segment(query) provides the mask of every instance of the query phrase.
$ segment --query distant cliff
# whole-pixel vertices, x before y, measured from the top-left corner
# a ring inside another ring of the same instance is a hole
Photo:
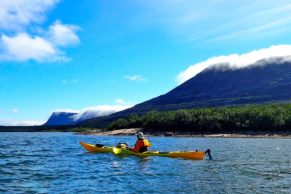
[[[114,107],[112,109],[108,109],[104,110],[104,108],[100,110],[99,110],[97,106],[97,109],[93,109],[93,108],[83,111],[77,113],[76,111],[75,113],[69,112],[53,112],[49,119],[48,120],[44,125],[47,126],[53,126],[72,125],[77,124],[85,120],[102,116],[107,116],[117,111],[119,109],[115,110]]]
[[[53,112],[49,119],[48,120],[44,125],[51,126],[68,125],[74,124],[75,122],[75,117],[73,117],[79,114],[77,113],[61,112]]]

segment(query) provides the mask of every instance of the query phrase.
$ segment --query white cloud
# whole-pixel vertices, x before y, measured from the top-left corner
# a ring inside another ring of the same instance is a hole
[[[65,25],[60,22],[61,21],[57,21],[49,28],[50,38],[51,42],[59,46],[64,46],[78,44],[79,42],[79,38],[76,34],[75,32],[80,29],[78,28],[80,27],[73,25]]]
[[[244,67],[252,65],[258,61],[265,59],[277,57],[282,57],[291,56],[291,45],[277,45],[262,49],[252,51],[248,53],[242,54],[234,54],[226,56],[221,56],[213,57],[205,61],[200,62],[190,66],[185,70],[180,72],[177,77],[177,80],[180,84],[184,82],[193,77],[205,69],[209,67],[212,67],[221,64],[228,64],[229,67],[235,69]]]
[[[43,21],[45,19],[47,11],[51,9],[59,0],[1,0],[0,3],[0,28],[6,30],[20,30],[24,28],[33,23],[39,23]]]
[[[41,125],[45,122],[44,121],[40,121],[26,120],[16,120],[4,119],[0,119],[0,126],[30,126]]]
[[[123,77],[126,79],[132,81],[141,82],[142,81],[146,81],[146,80],[143,76],[139,75],[127,75]]]
[[[0,61],[20,61],[33,60],[39,62],[52,62],[57,61],[64,62],[70,60],[65,54],[64,49],[66,47],[78,44],[80,41],[76,33],[79,27],[75,25],[62,24],[60,20],[56,20],[47,30],[42,27],[42,23],[46,17],[48,10],[52,9],[59,0],[2,0],[0,3],[0,57]]]
[[[14,37],[9,37],[5,35],[2,35],[1,40],[2,40],[5,54],[0,57],[3,58],[7,60],[15,60],[19,61],[30,60],[30,59],[38,61],[42,61],[54,56],[57,52],[55,48],[51,45],[51,43],[43,38],[37,36],[35,37],[31,37],[27,34],[25,33],[22,33],[18,34]]]

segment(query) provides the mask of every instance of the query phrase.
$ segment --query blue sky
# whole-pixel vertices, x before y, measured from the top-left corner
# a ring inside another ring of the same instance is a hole
[[[47,120],[52,111],[66,109],[80,111],[102,108],[106,105],[107,109],[117,110],[131,106],[162,94],[172,89],[195,74],[187,72],[192,67],[214,61],[219,56],[244,56],[235,59],[243,60],[254,52],[260,54],[263,48],[264,53],[281,53],[288,50],[286,54],[290,53],[291,11],[291,1],[283,0],[276,1],[270,0],[245,1],[209,0],[202,1],[184,0],[141,0],[137,1],[129,0],[25,0],[1,0],[0,6],[0,125],[20,125],[39,124]],[[276,52],[270,52],[269,48],[275,48]],[[184,72],[188,73],[188,78],[183,77]]]

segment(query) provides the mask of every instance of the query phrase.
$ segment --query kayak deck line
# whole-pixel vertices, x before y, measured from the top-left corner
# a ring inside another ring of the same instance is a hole
[[[80,143],[88,152],[97,153],[111,153],[117,155],[129,155],[142,157],[155,156],[165,157],[176,158],[180,158],[196,160],[203,160],[206,154],[210,158],[208,159],[212,159],[210,152],[211,152],[209,149],[204,152],[205,151],[197,151],[199,150],[193,151],[177,151],[169,152],[149,151],[141,153],[137,152],[133,152],[127,149],[123,148],[118,148],[114,146],[100,146],[100,147],[93,144],[89,144],[84,142],[80,142]]]

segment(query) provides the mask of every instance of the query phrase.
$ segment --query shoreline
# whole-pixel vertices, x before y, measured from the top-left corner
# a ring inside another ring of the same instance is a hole
[[[180,133],[166,132],[151,133],[143,132],[149,137],[156,137],[154,136],[163,137],[196,137],[217,138],[263,138],[284,139],[291,139],[291,133],[281,132],[277,133],[263,132],[253,133],[255,132],[237,133],[227,133],[207,134],[184,134]],[[137,132],[142,131],[141,129],[137,128],[131,128],[129,129],[121,129],[109,131],[98,131],[94,130],[90,131],[78,132],[76,134],[88,135],[103,136],[134,136]]]

